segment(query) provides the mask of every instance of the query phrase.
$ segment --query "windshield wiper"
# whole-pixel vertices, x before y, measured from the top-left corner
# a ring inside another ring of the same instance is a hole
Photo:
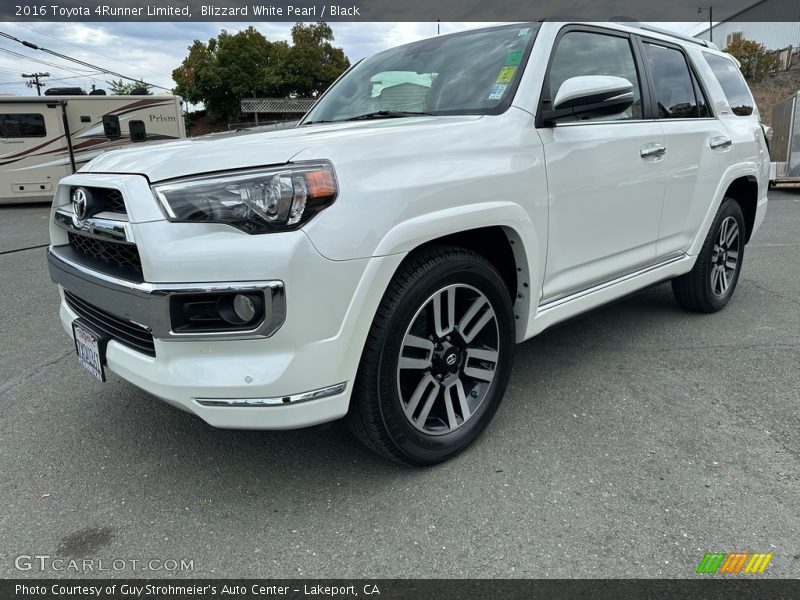
[[[344,119],[344,121],[350,121],[374,119],[385,118],[398,118],[420,116],[433,116],[433,114],[429,112],[415,112],[391,110],[381,110],[367,113]]]

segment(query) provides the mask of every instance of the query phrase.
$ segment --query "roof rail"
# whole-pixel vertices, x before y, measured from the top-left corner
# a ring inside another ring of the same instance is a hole
[[[647,24],[643,24],[633,19],[625,17],[613,17],[609,21],[656,33],[657,33],[699,45],[718,50],[719,49],[716,45],[709,41],[697,38]]]

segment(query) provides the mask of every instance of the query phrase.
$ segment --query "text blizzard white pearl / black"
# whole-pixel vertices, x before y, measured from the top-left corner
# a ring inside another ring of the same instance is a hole
[[[305,6],[286,5],[282,6],[263,4],[234,7],[230,7],[210,5],[201,5],[200,10],[200,16],[226,17],[231,16],[246,17],[250,16],[267,17],[285,17],[296,18],[303,17],[314,18],[337,17],[361,17],[360,7],[353,5],[325,5],[325,4]]]

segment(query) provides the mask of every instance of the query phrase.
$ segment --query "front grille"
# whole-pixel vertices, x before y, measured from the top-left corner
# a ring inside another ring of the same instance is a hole
[[[88,190],[91,195],[96,207],[91,213],[95,214],[106,211],[117,213],[126,214],[126,208],[122,194],[119,190],[111,188],[89,187],[83,188]],[[75,187],[70,189],[70,195],[75,188]]]
[[[143,354],[154,357],[156,356],[153,336],[146,328],[101,309],[65,290],[65,299],[69,307],[92,328],[118,342]]]
[[[74,250],[90,260],[122,269],[141,275],[142,269],[140,256],[135,245],[102,240],[68,231],[69,244]]]
[[[119,190],[113,189],[105,189],[104,205],[106,210],[108,211],[120,213],[127,213],[122,194]]]

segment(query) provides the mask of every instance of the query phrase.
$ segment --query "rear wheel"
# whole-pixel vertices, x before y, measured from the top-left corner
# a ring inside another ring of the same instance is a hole
[[[363,353],[347,423],[360,439],[377,452],[394,460],[416,465],[434,464],[450,458],[471,443],[490,421],[501,402],[510,375],[515,339],[512,305],[505,284],[494,267],[478,254],[459,248],[443,246],[429,249],[409,259],[395,275],[378,309]]]
[[[672,286],[675,297],[680,305],[690,310],[709,313],[718,311],[726,306],[733,294],[741,271],[745,244],[745,221],[739,204],[733,198],[726,198],[720,207],[692,271],[673,280]]]

